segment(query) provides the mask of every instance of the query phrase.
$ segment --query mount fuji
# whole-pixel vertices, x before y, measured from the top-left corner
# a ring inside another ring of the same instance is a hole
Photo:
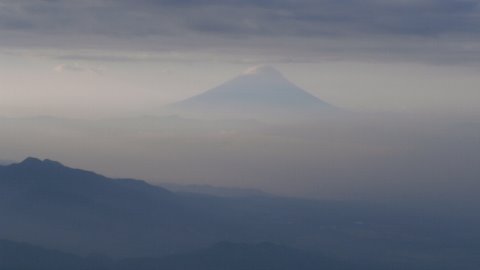
[[[240,75],[214,88],[197,95],[167,106],[168,111],[181,115],[198,116],[231,117],[240,118],[288,117],[309,116],[313,114],[321,113],[334,112],[339,110],[338,108],[325,102],[290,82],[279,71],[272,67],[263,65],[250,68],[245,71]]]

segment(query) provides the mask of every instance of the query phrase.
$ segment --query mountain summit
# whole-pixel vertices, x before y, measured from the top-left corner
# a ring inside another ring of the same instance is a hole
[[[56,168],[63,167],[65,166],[59,162],[47,159],[41,160],[37,158],[33,157],[27,157],[26,159],[21,162],[16,164],[12,164],[13,167],[18,166],[26,168],[28,167],[31,168],[35,168],[33,167],[39,168],[58,167]]]
[[[254,66],[246,69],[242,74],[243,75],[248,75],[267,76],[272,76],[283,77],[283,76],[278,70],[273,67],[269,65],[260,65],[258,66]]]
[[[241,118],[245,117],[250,118],[261,118],[265,116],[282,117],[300,115],[308,115],[319,112],[334,111],[335,107],[325,102],[295,85],[288,80],[277,70],[270,66],[257,66],[248,69],[238,76],[214,88],[200,94],[179,102],[172,104],[167,108],[177,113],[182,114],[217,116]]]

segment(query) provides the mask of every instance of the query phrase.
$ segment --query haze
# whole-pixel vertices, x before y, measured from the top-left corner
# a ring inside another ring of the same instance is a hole
[[[224,186],[257,188],[277,194],[323,198],[440,201],[447,199],[468,203],[475,200],[480,172],[476,163],[480,158],[479,26],[477,1],[347,1],[243,1],[110,1],[5,1],[0,1],[0,126],[0,159],[18,161],[28,156],[48,158],[113,176],[145,179],[153,183],[208,184]],[[163,110],[164,106],[206,91],[242,73],[245,69],[259,64],[270,64],[284,74],[289,80],[322,100],[342,109],[345,114],[283,123],[258,119],[199,119],[167,114]]]

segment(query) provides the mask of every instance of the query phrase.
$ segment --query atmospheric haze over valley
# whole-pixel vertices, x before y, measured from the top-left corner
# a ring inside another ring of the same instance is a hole
[[[480,270],[480,88],[480,3],[472,0],[361,1],[309,0],[222,1],[108,0],[50,1],[0,0],[0,270],[407,270]]]
[[[55,159],[77,167],[86,168],[112,176],[145,179],[152,183],[203,184],[231,187],[255,188],[276,194],[332,199],[413,200],[438,200],[451,199],[456,202],[474,200],[478,170],[480,124],[469,119],[453,120],[436,116],[393,113],[372,113],[356,111],[331,104],[295,85],[272,66],[261,65],[252,67],[216,87],[184,100],[158,107],[155,114],[112,118],[65,118],[61,116],[4,117],[0,119],[5,128],[1,135],[4,159],[20,161],[27,156]]]

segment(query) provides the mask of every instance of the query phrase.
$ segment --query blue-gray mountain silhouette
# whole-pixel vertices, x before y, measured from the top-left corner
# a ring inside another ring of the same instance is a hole
[[[114,270],[114,268],[110,268],[112,262],[107,259],[106,261],[101,258],[93,256],[87,257],[83,257],[51,249],[48,249],[25,243],[5,240],[0,240],[0,269],[5,270],[88,270]]]
[[[362,269],[357,266],[347,262],[326,258],[317,254],[287,247],[270,243],[249,244],[241,243],[222,242],[209,247],[194,251],[157,258],[136,258],[115,260],[105,256],[99,255],[81,256],[27,244],[4,240],[0,240],[0,269],[11,270],[133,270],[156,270],[160,269],[177,270],[286,270],[294,269],[299,270],[316,270],[320,269],[337,270],[345,270]]]
[[[168,106],[169,109],[175,112],[197,116],[207,115],[208,116],[231,116],[239,118],[244,117],[294,117],[298,115],[310,115],[314,113],[337,111],[335,107],[323,101],[290,82],[278,71],[270,66],[258,66],[248,70],[239,76],[205,92]]]
[[[42,160],[30,157],[19,163],[1,167],[0,165],[0,184],[7,189],[14,189],[28,193],[15,195],[20,196],[24,196],[31,200],[38,200],[38,202],[59,202],[64,203],[85,202],[89,201],[94,202],[105,199],[105,196],[111,196],[111,199],[119,200],[118,204],[132,199],[143,201],[149,198],[168,198],[171,193],[165,189],[155,186],[150,185],[143,181],[130,179],[119,179],[113,180],[101,175],[88,171],[77,169],[69,168],[58,162],[47,159]]]
[[[56,161],[29,158],[20,163],[0,167],[0,239],[29,242],[33,244],[77,254],[101,253],[117,257],[147,257],[158,258],[170,254],[197,250],[221,241],[252,243],[266,241],[313,251],[317,254],[329,254],[357,261],[376,262],[398,266],[399,261],[405,262],[397,269],[414,269],[411,265],[424,265],[423,269],[455,269],[436,266],[456,265],[463,269],[478,269],[478,257],[458,254],[473,254],[477,249],[479,236],[478,219],[446,218],[425,213],[405,213],[398,209],[383,206],[358,203],[317,201],[269,196],[221,197],[191,193],[176,193],[135,179],[113,179],[91,172],[67,167]],[[253,259],[262,249],[248,246],[244,253],[235,251],[238,247],[232,247],[233,253],[217,253],[224,258],[231,258],[229,254],[246,254]],[[194,253],[182,258],[194,261],[212,253],[202,251],[200,257]],[[405,258],[404,254],[414,252],[417,256]],[[452,254],[449,250],[456,250],[460,253]]]
[[[189,221],[194,215],[193,210],[175,195],[165,189],[148,184],[144,181],[129,179],[113,179],[91,172],[67,167],[58,162],[27,157],[23,162],[6,166],[0,166],[0,214],[4,217],[0,237],[8,238],[9,235],[17,235],[20,239],[48,246],[54,246],[68,251],[83,252],[87,253],[93,251],[104,252],[112,254],[134,254],[136,249],[140,254],[161,253],[194,243],[207,243],[209,229],[199,236],[189,230],[190,225],[200,230],[209,226],[201,217],[190,223]],[[153,240],[143,240],[148,235],[152,236]],[[169,243],[158,242],[155,237]]]

